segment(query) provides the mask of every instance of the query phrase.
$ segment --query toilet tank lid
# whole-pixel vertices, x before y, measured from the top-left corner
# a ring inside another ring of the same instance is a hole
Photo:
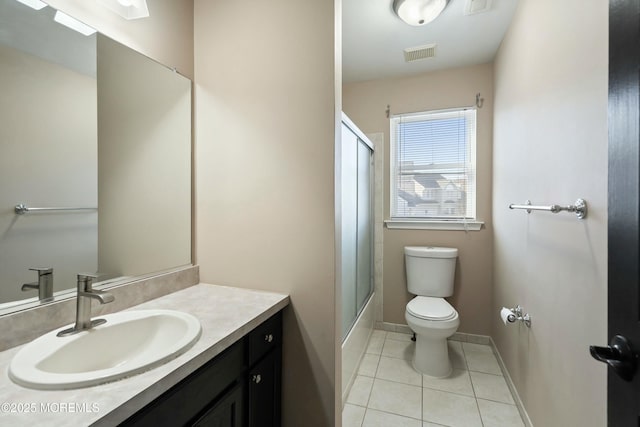
[[[427,246],[409,246],[404,248],[404,254],[415,257],[432,258],[456,258],[459,251],[455,248],[437,247]]]

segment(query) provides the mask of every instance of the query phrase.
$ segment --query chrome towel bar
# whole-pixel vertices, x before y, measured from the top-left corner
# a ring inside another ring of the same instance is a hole
[[[14,207],[15,214],[22,215],[31,212],[54,211],[66,211],[87,210],[97,210],[97,207],[43,207],[45,208],[37,207],[29,207],[21,203]]]
[[[525,204],[510,204],[509,207],[511,209],[525,209],[529,213],[534,210],[547,211],[554,213],[557,213],[562,211],[573,212],[575,213],[578,219],[582,219],[586,218],[587,214],[587,202],[581,198],[576,201],[574,205],[565,206],[555,205],[557,204],[546,206],[532,205],[528,199]]]

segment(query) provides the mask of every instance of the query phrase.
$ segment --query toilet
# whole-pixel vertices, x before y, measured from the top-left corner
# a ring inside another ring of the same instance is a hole
[[[416,296],[406,306],[405,318],[409,327],[416,333],[416,345],[413,360],[414,367],[417,371],[429,376],[437,378],[443,378],[450,375],[452,368],[448,353],[447,338],[451,336],[456,332],[459,325],[459,317],[457,311],[443,298],[453,295],[455,267],[458,250],[454,248],[410,246],[404,248],[408,291]]]

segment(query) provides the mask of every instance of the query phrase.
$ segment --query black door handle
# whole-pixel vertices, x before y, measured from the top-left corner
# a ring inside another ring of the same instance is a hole
[[[627,381],[631,381],[635,373],[637,366],[637,356],[632,350],[629,342],[626,337],[619,335],[615,335],[612,339],[609,346],[605,347],[590,346],[590,352],[593,358],[599,361],[606,363],[623,379]]]

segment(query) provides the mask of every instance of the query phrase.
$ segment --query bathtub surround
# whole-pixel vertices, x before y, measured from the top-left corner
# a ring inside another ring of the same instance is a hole
[[[375,292],[371,297],[358,317],[356,322],[342,344],[342,382],[341,393],[343,405],[356,377],[358,368],[362,362],[364,356],[371,336],[374,330],[375,308],[377,296]]]
[[[366,135],[374,145],[374,205],[374,285],[374,290],[375,316],[376,328],[381,329],[378,325],[382,322],[383,316],[383,300],[382,302],[383,288],[384,242],[383,238],[384,232],[384,205],[383,198],[376,196],[383,194],[384,188],[384,133],[378,132]]]
[[[495,79],[493,207],[494,241],[494,281],[491,335],[535,426],[606,426],[606,366],[591,359],[589,345],[607,342],[607,176],[608,4],[606,0],[580,1],[521,0],[516,14],[495,61]],[[580,196],[589,203],[589,216],[579,221],[574,215],[516,211],[506,208],[511,203],[522,203],[529,198],[533,204],[572,204]],[[498,315],[501,306],[511,307],[519,302],[534,319],[530,329],[521,324],[505,326]]]

